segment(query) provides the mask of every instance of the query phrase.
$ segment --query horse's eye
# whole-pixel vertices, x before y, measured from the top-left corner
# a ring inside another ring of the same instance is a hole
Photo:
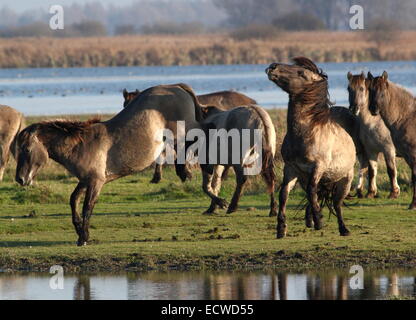
[[[364,90],[364,88],[362,87],[360,87],[360,91],[363,92]]]

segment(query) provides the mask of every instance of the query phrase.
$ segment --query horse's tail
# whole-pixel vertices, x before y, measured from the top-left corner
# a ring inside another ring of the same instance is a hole
[[[203,120],[202,106],[203,106],[199,101],[197,97],[192,88],[189,85],[182,83],[177,84],[177,85],[189,94],[193,100],[195,109],[195,116],[197,121],[199,122]]]
[[[15,160],[17,160],[18,153],[17,146],[17,140],[20,133],[26,126],[25,119],[22,113],[20,115],[19,127],[14,137],[10,146],[10,150]]]
[[[276,179],[275,168],[276,139],[276,134],[274,126],[272,121],[269,115],[265,110],[260,107],[256,105],[251,105],[250,108],[258,115],[261,120],[262,134],[262,175],[268,186],[268,192],[270,193],[274,192]]]

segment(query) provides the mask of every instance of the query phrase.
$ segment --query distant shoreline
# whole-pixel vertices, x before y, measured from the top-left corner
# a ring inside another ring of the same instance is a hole
[[[355,31],[341,32],[320,31],[318,32],[296,32],[284,33],[272,40],[249,40],[239,41],[233,40],[226,35],[218,34],[187,35],[177,36],[140,36],[73,38],[0,38],[0,68],[102,67],[113,66],[152,66],[238,64],[266,64],[272,61],[287,61],[292,57],[300,55],[307,56],[317,62],[347,62],[416,60],[416,31],[409,31],[401,32],[397,40],[381,45],[369,40],[360,32]]]

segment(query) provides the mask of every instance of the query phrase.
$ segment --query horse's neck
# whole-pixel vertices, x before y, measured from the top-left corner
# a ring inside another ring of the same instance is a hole
[[[386,110],[382,111],[382,115],[387,125],[394,125],[403,121],[414,115],[416,111],[416,100],[411,93],[407,91],[403,88],[389,81],[390,98],[390,102]]]
[[[364,124],[370,124],[374,122],[374,117],[371,113],[369,109],[369,105],[367,104],[363,105],[360,105],[360,108],[359,117]]]
[[[291,98],[290,96],[288,108],[287,123],[287,130],[292,134],[300,136],[309,135],[314,127],[317,125],[313,123],[313,116],[311,116],[310,112],[314,105],[306,105],[301,102],[295,102],[292,96]]]

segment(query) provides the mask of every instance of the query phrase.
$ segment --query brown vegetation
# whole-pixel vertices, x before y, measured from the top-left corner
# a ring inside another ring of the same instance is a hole
[[[410,31],[400,32],[400,39],[391,43],[380,45],[374,41],[370,41],[362,32],[338,32],[319,31],[315,32],[289,32],[280,34],[276,38],[265,40],[257,40],[235,41],[227,35],[214,34],[171,36],[161,36],[157,35],[147,36],[99,37],[87,38],[24,38],[0,39],[0,68],[36,67],[80,67],[103,66],[183,65],[230,64],[266,64],[272,61],[288,61],[291,57],[300,55],[307,56],[318,62],[340,62],[347,61],[352,62],[378,60],[416,60],[416,32]]]

